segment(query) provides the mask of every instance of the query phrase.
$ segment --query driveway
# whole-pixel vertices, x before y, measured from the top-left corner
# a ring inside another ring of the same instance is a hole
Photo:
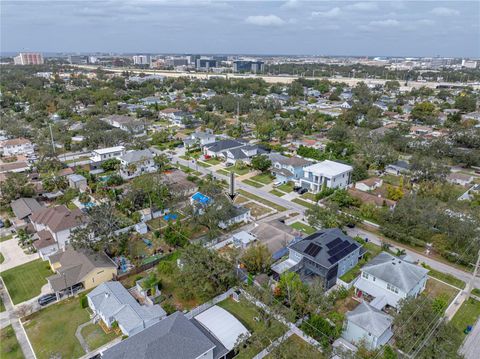
[[[3,255],[5,259],[3,263],[0,266],[0,273],[6,270],[29,262],[39,258],[39,255],[35,253],[33,254],[25,254],[18,244],[18,240],[14,238],[0,243],[0,251]]]

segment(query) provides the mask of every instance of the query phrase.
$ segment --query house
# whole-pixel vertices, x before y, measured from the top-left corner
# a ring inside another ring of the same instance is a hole
[[[303,168],[303,176],[300,180],[300,185],[304,188],[306,188],[315,193],[320,192],[324,187],[331,188],[346,188],[350,182],[353,169],[354,167],[334,161],[326,160]]]
[[[190,196],[196,192],[198,188],[197,184],[189,180],[189,176],[184,172],[180,170],[169,170],[164,172],[163,176],[163,180],[168,183],[169,187],[172,191],[178,195],[187,197]]]
[[[424,268],[411,263],[396,257],[386,252],[382,252],[374,258],[361,269],[361,275],[354,285],[357,297],[372,299],[369,304],[380,311],[387,305],[394,308],[398,308],[398,302],[402,299],[409,297],[417,297],[425,288],[427,280],[428,270]]]
[[[72,230],[82,225],[84,221],[84,214],[80,209],[70,210],[65,205],[52,207],[42,208],[33,212],[30,216],[30,220],[36,232],[33,237],[33,245],[37,250],[41,258],[45,259],[57,251],[65,248],[68,244]]]
[[[385,172],[395,175],[405,174],[410,172],[410,164],[405,161],[399,160],[394,163],[387,166],[386,165]]]
[[[291,181],[297,182],[303,175],[303,168],[312,164],[312,162],[296,156],[292,157],[287,157],[277,153],[273,153],[269,155],[269,157],[272,163],[271,171],[275,176],[277,182],[285,183]]]
[[[13,224],[17,228],[25,225],[30,222],[29,218],[34,212],[39,210],[44,207],[35,199],[31,198],[19,198],[19,199],[12,201],[10,205],[14,214],[16,218]]]
[[[480,184],[475,184],[477,185],[474,185],[470,188],[457,199],[460,200],[470,200],[473,198],[474,194],[476,194],[480,193]]]
[[[30,140],[23,138],[17,138],[15,139],[11,139],[0,141],[0,154],[6,157],[11,156],[19,155],[23,155],[28,156],[34,154],[34,146]]]
[[[80,284],[83,289],[87,290],[113,279],[117,274],[117,266],[104,252],[96,252],[89,250],[75,250],[69,246],[63,251],[59,251],[48,258],[52,270],[55,274],[46,278],[49,284],[51,289],[58,297],[62,292],[67,291],[72,287]]]
[[[137,119],[133,117],[122,115],[111,115],[101,119],[103,121],[109,124],[114,127],[133,134],[144,134],[146,128],[145,123],[141,120]]]
[[[244,146],[236,148],[229,149],[224,152],[222,156],[226,158],[226,163],[236,164],[238,160],[249,164],[254,156],[266,153],[264,149],[256,145],[244,145]]]
[[[77,174],[73,174],[69,176],[68,177],[69,188],[77,189],[81,192],[85,192],[88,187],[87,180],[84,176]]]
[[[101,359],[120,359],[125,358],[148,359],[154,358],[169,359],[225,359],[234,357],[232,343],[236,342],[240,336],[247,336],[248,331],[233,315],[218,306],[214,306],[194,318],[188,319],[182,312],[176,312],[150,327],[144,330],[140,334],[132,336],[109,348],[102,353]]]
[[[377,207],[387,207],[392,210],[396,207],[396,201],[391,200],[387,198],[385,198],[380,195],[375,195],[370,193],[357,190],[357,189],[350,188],[346,191],[353,197],[361,201],[362,203],[369,204],[373,205]]]
[[[365,342],[369,349],[375,349],[384,345],[392,338],[393,334],[392,327],[393,317],[380,310],[376,309],[366,302],[363,302],[353,310],[346,313],[346,325],[342,334],[342,337],[353,344],[359,343],[361,341]]]
[[[225,158],[226,156],[224,153],[228,150],[233,150],[231,149],[239,148],[245,146],[245,144],[239,141],[230,139],[225,139],[227,140],[222,140],[211,143],[203,146],[202,150],[203,154],[212,157],[221,157]]]
[[[117,159],[121,160],[120,161],[120,175],[125,179],[130,179],[146,173],[154,173],[157,169],[157,165],[155,164],[154,157],[152,153],[148,148],[143,150],[138,150],[128,151]]]
[[[256,222],[254,228],[249,233],[260,243],[266,246],[275,261],[288,254],[288,245],[293,242],[302,238],[302,233],[295,230],[291,227],[277,220],[273,220],[268,222]]]
[[[90,160],[92,164],[98,164],[112,158],[116,158],[120,157],[125,154],[125,147],[123,146],[116,146],[114,147],[105,148],[94,150],[93,149],[91,156],[90,155]]]
[[[233,242],[234,247],[244,249],[248,247],[248,245],[256,240],[255,236],[252,235],[245,231],[241,231],[233,234],[231,238],[232,244]]]
[[[249,208],[241,206],[233,206],[232,214],[231,214],[230,218],[226,220],[219,223],[218,226],[223,229],[225,229],[236,224],[242,223],[246,224],[250,221],[251,217],[251,211]]]
[[[323,280],[325,289],[329,289],[336,284],[337,278],[343,275],[356,265],[364,252],[361,245],[350,237],[346,235],[338,228],[326,229],[317,232],[289,245],[289,254],[288,259],[273,266],[274,278],[278,279],[280,275],[287,271],[294,271],[300,274],[301,279],[307,281],[315,277],[319,277]]]
[[[11,172],[16,173],[22,173],[28,171],[30,168],[30,164],[26,161],[18,160],[14,162],[9,162],[1,161],[0,159],[0,173],[7,173]]]
[[[380,178],[376,177],[372,177],[355,183],[355,188],[358,190],[366,192],[376,190],[374,189],[380,188],[383,184],[383,180]]]
[[[191,134],[188,137],[183,140],[184,147],[188,149],[200,146],[201,147],[205,146],[205,145],[213,143],[216,141],[216,137],[214,134],[205,132],[195,132]]]
[[[474,176],[466,174],[458,173],[450,173],[447,177],[446,179],[449,183],[456,184],[463,186],[466,186],[473,182],[474,178]]]
[[[105,325],[110,329],[115,321],[124,335],[131,336],[140,332],[147,328],[159,323],[159,321],[166,317],[166,313],[159,305],[147,306],[140,305],[135,299],[124,287],[120,282],[113,281],[109,281],[101,284],[91,291],[87,296],[88,304],[94,315],[94,320],[98,321],[102,320]]]

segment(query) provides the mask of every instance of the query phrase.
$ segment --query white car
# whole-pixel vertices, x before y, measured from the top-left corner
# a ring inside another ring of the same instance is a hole
[[[273,187],[278,187],[282,185],[283,184],[285,183],[282,181],[276,181],[275,183],[274,181]]]

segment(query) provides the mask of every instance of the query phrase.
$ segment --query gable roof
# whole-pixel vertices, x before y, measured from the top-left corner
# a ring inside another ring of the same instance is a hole
[[[135,150],[126,152],[125,154],[120,157],[118,158],[128,163],[133,163],[146,160],[149,160],[153,158],[153,156],[152,152],[148,149],[143,149],[145,150]]]
[[[30,215],[34,212],[43,208],[41,204],[35,199],[31,198],[20,198],[16,200],[11,202],[11,208],[15,215],[18,219],[22,219]]]
[[[50,263],[60,262],[60,266],[56,274],[47,278],[54,291],[60,291],[83,281],[84,277],[96,268],[116,268],[116,264],[105,254],[101,252],[94,252],[90,250],[81,250],[75,251],[72,247],[67,247],[65,251],[59,252],[49,257]]]
[[[338,228],[333,228],[331,229],[324,229],[308,236],[290,246],[293,250],[300,253],[305,257],[320,265],[325,268],[329,268],[337,264],[341,260],[362,246],[350,237],[346,235]]]
[[[385,333],[392,325],[393,317],[379,310],[374,308],[366,302],[363,302],[359,305],[352,311],[347,312],[346,315],[348,321],[360,327],[369,333],[373,334],[375,337],[379,337]]]
[[[374,258],[362,268],[362,271],[393,285],[398,288],[407,293],[409,293],[412,288],[416,286],[421,279],[427,275],[428,270],[424,268],[403,260],[386,252],[382,252]]]
[[[31,215],[31,221],[37,223],[42,224],[46,226],[54,232],[58,232],[62,230],[71,229],[76,227],[82,224],[85,217],[83,213],[80,209],[76,209],[72,211],[67,208],[67,207],[63,205],[61,206],[51,207],[47,208],[43,208],[36,211]]]
[[[208,144],[204,146],[210,151],[215,152],[220,152],[224,151],[238,147],[244,146],[244,143],[239,141],[230,139],[227,139]]]
[[[215,348],[214,342],[209,337],[190,321],[181,312],[175,312],[159,322],[132,336],[103,352],[102,359],[128,359],[132,358],[141,359],[151,359],[155,358],[170,359],[194,359]]]
[[[132,330],[141,326],[145,326],[145,322],[161,318],[167,314],[160,306],[156,305],[147,307],[140,305],[124,287],[120,282],[110,281],[104,282],[87,295],[93,304],[95,311],[101,313],[107,318],[114,317],[119,324],[128,331]]]

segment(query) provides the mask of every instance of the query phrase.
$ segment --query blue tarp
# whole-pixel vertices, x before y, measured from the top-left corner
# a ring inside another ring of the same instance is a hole
[[[192,197],[192,199],[198,202],[203,204],[207,204],[209,201],[210,200],[209,197],[206,196],[199,192],[196,192]]]
[[[178,218],[178,214],[167,214],[164,216],[164,220],[168,221],[171,220],[176,220]]]

